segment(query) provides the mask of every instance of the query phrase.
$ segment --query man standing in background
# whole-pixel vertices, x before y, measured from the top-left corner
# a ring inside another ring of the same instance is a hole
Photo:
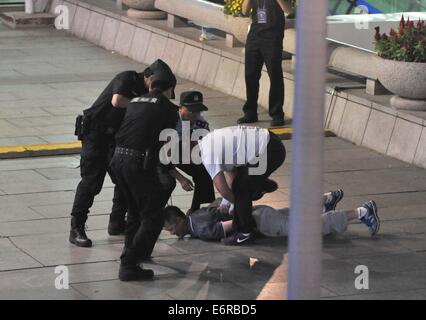
[[[267,69],[270,80],[269,105],[269,114],[272,118],[271,125],[276,126],[284,125],[284,114],[283,110],[284,100],[284,83],[282,65],[282,57],[285,20],[284,12],[290,13],[291,9],[291,0],[244,0],[242,7],[242,14],[247,17],[251,12],[252,22],[251,27],[247,39],[245,50],[245,71],[246,93],[247,100],[243,108],[244,116],[238,120],[238,124],[247,123],[254,123],[258,121],[257,110],[258,106],[259,86],[259,82],[263,65],[265,64]]]

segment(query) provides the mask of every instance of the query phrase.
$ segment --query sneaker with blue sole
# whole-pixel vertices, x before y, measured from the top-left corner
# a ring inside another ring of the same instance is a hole
[[[362,205],[363,208],[367,209],[367,214],[363,217],[360,219],[369,229],[372,236],[376,235],[378,233],[380,226],[380,220],[377,211],[378,211],[376,203],[372,200],[370,200]]]
[[[334,211],[335,210],[338,203],[339,202],[341,201],[344,195],[344,193],[342,189],[338,189],[338,190],[328,192],[330,193],[325,194],[326,199],[324,202],[324,212]]]

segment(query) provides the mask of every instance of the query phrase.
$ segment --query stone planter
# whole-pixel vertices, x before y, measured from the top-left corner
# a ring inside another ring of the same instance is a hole
[[[155,1],[156,0],[123,0],[123,4],[124,4],[130,8],[138,10],[142,10],[149,11],[155,10],[155,5],[154,7]]]
[[[123,0],[123,4],[130,8],[127,12],[127,16],[131,18],[138,19],[165,19],[167,16],[165,12],[160,11],[155,8],[155,0]]]
[[[378,79],[385,88],[397,96],[392,98],[391,103],[393,106],[401,109],[418,110],[426,110],[426,63],[404,62],[378,58],[377,69]]]
[[[249,18],[237,17],[225,16],[225,22],[226,24],[224,29],[231,34],[240,42],[244,44],[246,43],[247,36],[249,31],[249,28],[251,23],[251,19]]]
[[[25,13],[30,14],[46,12],[45,11],[49,3],[49,0],[25,0]]]

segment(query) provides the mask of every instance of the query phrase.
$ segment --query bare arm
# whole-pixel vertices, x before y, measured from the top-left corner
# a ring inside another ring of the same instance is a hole
[[[112,98],[111,105],[112,103],[113,107],[120,108],[127,108],[128,104],[129,106],[130,101],[128,98],[122,95],[118,94],[114,94]]]
[[[276,0],[284,12],[288,14],[291,13],[292,10],[291,5],[291,0]]]
[[[235,199],[234,195],[233,195],[232,191],[228,185],[227,181],[223,172],[219,172],[213,179],[213,182],[216,188],[221,195],[226,199],[232,203],[234,203]]]
[[[175,169],[173,169],[169,171],[169,174],[179,182],[184,190],[187,191],[192,191],[194,187],[192,181],[183,176],[180,172]]]
[[[251,0],[244,0],[243,4],[242,5],[242,12],[243,16],[247,17],[250,13],[250,11],[253,7],[252,2],[251,4]]]

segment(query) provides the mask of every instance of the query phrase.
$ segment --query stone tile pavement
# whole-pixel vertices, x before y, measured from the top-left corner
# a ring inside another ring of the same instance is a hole
[[[96,199],[88,224],[88,233],[95,244],[91,249],[73,247],[68,242],[69,214],[79,176],[78,155],[0,161],[0,299],[256,299],[261,293],[268,298],[279,298],[284,288],[285,277],[279,271],[287,246],[287,239],[260,239],[252,246],[237,248],[191,239],[179,240],[163,232],[155,248],[153,262],[147,265],[156,271],[156,281],[136,283],[122,283],[117,280],[118,260],[123,241],[123,237],[108,237],[106,230],[112,195],[112,184],[107,178],[103,191]],[[326,138],[325,143],[324,191],[343,187],[346,196],[338,207],[353,208],[372,198],[376,200],[382,220],[381,233],[372,239],[362,224],[351,225],[345,234],[324,238],[322,282],[322,299],[426,299],[426,171],[336,138]],[[143,70],[142,65],[55,30],[12,31],[0,26],[0,145],[9,145],[73,141],[73,117],[93,101],[115,73],[127,69]],[[209,109],[207,115],[214,128],[234,124],[243,101],[180,79],[177,91],[195,88],[204,91]],[[280,185],[279,191],[267,196],[259,202],[278,208],[289,206],[292,142],[284,141],[288,153],[286,164],[273,175]],[[359,291],[354,286],[356,265],[367,265],[370,271],[370,290]],[[69,290],[56,290],[54,286],[57,265],[68,265],[71,285]],[[178,188],[173,195],[173,203],[184,209],[188,208],[191,195]],[[267,114],[261,113],[262,125],[267,125]]]

